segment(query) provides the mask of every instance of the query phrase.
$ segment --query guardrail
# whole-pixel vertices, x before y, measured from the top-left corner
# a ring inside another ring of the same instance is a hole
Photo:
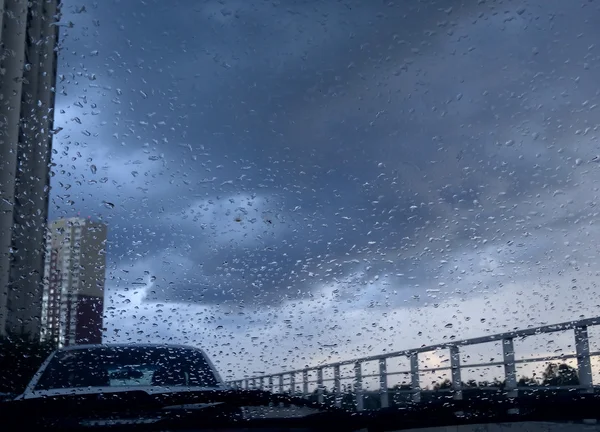
[[[342,390],[341,383],[342,379],[352,379],[356,410],[364,410],[364,402],[363,379],[369,377],[379,377],[379,389],[380,407],[390,407],[388,381],[388,376],[401,374],[410,375],[410,390],[404,391],[411,394],[413,402],[420,402],[423,392],[420,383],[420,372],[450,371],[451,379],[451,391],[454,399],[462,399],[464,390],[461,374],[462,368],[503,367],[505,380],[503,389],[507,397],[517,397],[519,391],[516,370],[516,364],[554,361],[555,360],[576,359],[579,385],[568,387],[587,393],[594,392],[591,358],[600,355],[600,351],[590,352],[588,328],[600,325],[600,317],[575,321],[520,330],[493,335],[445,343],[344,361],[273,374],[252,377],[228,382],[232,386],[239,388],[259,388],[275,391],[278,386],[278,391],[283,393],[286,380],[290,389],[295,393],[297,375],[301,373],[302,391],[303,396],[309,395],[309,384],[316,383],[318,402],[324,402],[324,382],[333,381],[333,390],[336,405],[341,406]],[[575,353],[522,359],[515,359],[514,339],[565,331],[573,330]],[[499,361],[461,365],[460,356],[461,347],[477,345],[491,342],[501,342],[503,358]],[[419,356],[426,353],[436,352],[442,350],[449,350],[450,365],[419,370]],[[387,372],[388,360],[401,357],[410,358],[410,371]],[[363,374],[363,363],[379,361],[379,373],[367,375]],[[349,377],[341,376],[340,367],[353,364],[353,375]],[[324,378],[324,370],[333,369],[333,378]],[[317,380],[308,380],[311,372],[316,372]]]

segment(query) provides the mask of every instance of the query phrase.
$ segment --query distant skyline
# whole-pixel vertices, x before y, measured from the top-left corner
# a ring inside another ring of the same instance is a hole
[[[57,219],[49,223],[46,247],[46,259],[44,269],[44,286],[41,315],[42,328],[41,341],[50,341],[60,347],[78,344],[95,344],[102,343],[103,330],[107,234],[106,224],[79,217]]]
[[[204,346],[224,370],[287,369],[315,362],[436,343],[450,336],[464,338],[598,314],[598,229],[596,225],[599,174],[597,137],[598,5],[592,2],[566,3],[560,0],[433,4],[387,4],[365,1],[266,2],[95,2],[68,0],[64,1],[58,91],[51,217],[87,214],[110,225],[107,282],[108,340],[176,341]]]

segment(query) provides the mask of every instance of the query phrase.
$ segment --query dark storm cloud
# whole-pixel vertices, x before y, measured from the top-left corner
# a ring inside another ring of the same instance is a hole
[[[564,124],[591,122],[590,112],[581,106],[590,97],[597,66],[590,58],[595,29],[587,17],[592,7],[564,9],[563,2],[485,3],[462,8],[457,2],[384,4],[377,2],[103,2],[95,3],[65,2],[65,21],[72,21],[63,46],[65,129],[58,146],[69,146],[64,156],[55,158],[68,174],[76,163],[75,182],[60,174],[56,180],[71,185],[70,192],[55,188],[55,201],[74,201],[65,207],[104,216],[112,229],[111,260],[117,268],[145,260],[134,275],[117,275],[125,284],[150,272],[156,277],[155,298],[218,302],[225,300],[269,302],[304,295],[321,284],[354,272],[357,265],[366,264],[374,272],[415,274],[418,280],[435,275],[437,256],[489,230],[504,206],[569,183],[573,148],[559,153],[552,144],[572,131]],[[76,155],[83,144],[109,155],[92,175],[90,167],[98,161]],[[253,218],[246,216],[248,195],[269,199]],[[447,231],[442,246],[426,247],[432,232]],[[194,221],[188,208],[215,199]],[[217,203],[233,199],[228,211]],[[576,23],[580,34],[570,31]]]

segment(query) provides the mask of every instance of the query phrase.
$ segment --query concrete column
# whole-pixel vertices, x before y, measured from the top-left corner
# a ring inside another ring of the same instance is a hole
[[[17,157],[19,133],[19,121],[21,113],[21,102],[23,83],[23,75],[25,60],[25,49],[28,0],[3,0],[3,25],[0,29],[1,37],[4,47],[4,57],[0,59],[0,68],[4,73],[0,74],[0,335],[5,335],[8,310],[11,306],[8,301],[10,273],[12,258],[12,230],[15,207],[15,181],[17,169]]]
[[[56,72],[58,28],[55,24],[58,0],[30,0],[27,19],[26,32],[23,48],[25,56],[18,131],[17,168],[15,172],[11,242],[14,249],[8,283],[9,290],[7,303],[9,311],[7,326],[9,331],[28,334],[36,338],[40,336],[45,252],[45,239],[48,211],[51,147],[51,133],[54,111],[54,87]]]
[[[43,274],[43,233],[45,222],[40,220],[47,212],[44,205],[39,205],[35,195],[37,183],[43,181],[36,169],[39,157],[36,151],[41,142],[40,137],[44,122],[39,114],[38,103],[40,93],[38,76],[43,72],[40,61],[43,54],[44,44],[36,45],[44,38],[41,31],[43,13],[42,0],[30,0],[28,23],[26,33],[23,82],[21,102],[20,123],[15,181],[15,204],[13,216],[12,243],[14,249],[9,279],[9,290],[8,301],[10,305],[7,326],[9,331],[20,333],[39,334],[39,321],[41,314],[41,285]],[[42,231],[42,236],[38,235],[37,231]]]
[[[3,33],[1,29],[3,28],[3,23],[5,7],[5,0],[0,0],[0,44],[2,43],[3,39]]]

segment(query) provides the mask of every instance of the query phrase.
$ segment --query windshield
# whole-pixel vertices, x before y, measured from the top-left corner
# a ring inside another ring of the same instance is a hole
[[[217,378],[203,355],[196,350],[177,348],[151,348],[122,347],[113,349],[103,348],[96,348],[69,350],[56,353],[41,376],[34,390],[63,389],[89,387],[157,386],[180,387],[192,386],[205,387],[216,387],[218,383]]]
[[[26,392],[34,376],[41,378],[34,388],[100,392],[98,386],[149,394],[157,389],[220,385],[241,395],[250,389],[291,396],[354,413],[400,411],[409,406],[448,402],[506,403],[600,395],[600,0],[0,0],[0,399],[42,397],[43,392]],[[35,372],[55,350],[60,351],[42,375]],[[182,346],[200,349],[206,355],[178,350]]]

